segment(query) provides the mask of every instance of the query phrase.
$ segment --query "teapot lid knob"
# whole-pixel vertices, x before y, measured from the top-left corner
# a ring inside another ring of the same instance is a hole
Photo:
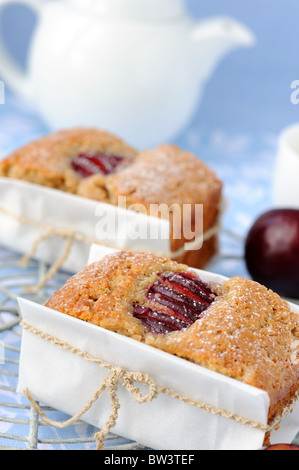
[[[125,18],[157,20],[166,19],[173,19],[178,17],[182,17],[185,13],[185,7],[184,0],[68,0],[73,7],[79,8],[91,13],[106,17]]]

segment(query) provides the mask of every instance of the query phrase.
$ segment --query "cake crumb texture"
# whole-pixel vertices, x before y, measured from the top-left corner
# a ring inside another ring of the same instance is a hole
[[[5,158],[0,163],[0,176],[23,180],[32,183],[56,189],[74,194],[78,194],[78,189],[82,179],[72,167],[72,162],[73,158],[80,154],[89,153],[94,154],[99,153],[118,154],[133,160],[137,156],[137,151],[117,137],[110,133],[92,128],[75,128],[60,131],[47,135],[25,145]],[[101,192],[101,197],[97,192],[97,197],[105,199],[106,195],[105,192]]]

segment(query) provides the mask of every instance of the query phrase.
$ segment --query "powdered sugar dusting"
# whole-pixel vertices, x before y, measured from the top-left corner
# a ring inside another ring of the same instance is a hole
[[[239,278],[233,278],[218,288],[219,294],[214,303],[206,312],[205,316],[187,330],[169,335],[168,338],[151,339],[148,343],[207,367],[268,391],[273,395],[284,396],[286,386],[293,384],[299,378],[299,365],[292,361],[292,345],[299,337],[299,317],[291,312],[288,304],[281,300],[279,296],[254,282]]]
[[[134,164],[121,173],[121,174],[111,178],[108,185],[111,191],[124,195],[132,196],[132,199],[153,204],[156,203],[163,203],[173,204],[201,202],[209,200],[211,193],[214,193],[215,189],[221,187],[221,183],[217,179],[215,175],[209,168],[193,155],[187,152],[182,152],[178,148],[171,146],[162,146],[154,151],[145,152],[139,155]]]

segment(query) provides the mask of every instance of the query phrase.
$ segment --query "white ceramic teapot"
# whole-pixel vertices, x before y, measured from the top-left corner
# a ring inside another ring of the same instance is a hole
[[[25,4],[37,13],[37,25],[31,42],[27,72],[23,73],[9,56],[3,44],[0,48],[0,74],[6,83],[23,96],[35,102],[41,115],[53,130],[75,126],[95,126],[114,132],[136,146],[145,147],[172,140],[191,120],[199,104],[204,85],[221,59],[236,47],[254,45],[254,35],[244,26],[229,18],[219,18],[197,23],[185,12],[184,0],[17,0],[17,4]],[[0,0],[0,12],[8,4],[11,0]]]

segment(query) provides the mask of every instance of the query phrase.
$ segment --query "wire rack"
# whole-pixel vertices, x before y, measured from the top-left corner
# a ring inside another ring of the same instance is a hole
[[[17,302],[18,295],[39,303],[43,302],[65,282],[68,276],[66,274],[60,273],[52,279],[47,288],[34,295],[25,295],[23,288],[36,282],[45,272],[46,266],[33,260],[25,271],[18,267],[20,256],[0,247],[0,450],[45,450],[49,449],[58,450],[95,449],[94,435],[97,429],[81,421],[77,421],[65,430],[57,429],[42,422],[35,410],[25,398],[17,394],[16,390],[18,378],[21,338],[20,315]],[[145,448],[134,442],[130,442],[113,434],[109,434],[105,443],[107,449],[120,450],[136,450]],[[47,415],[54,420],[63,421],[70,418],[47,406],[41,406]]]

